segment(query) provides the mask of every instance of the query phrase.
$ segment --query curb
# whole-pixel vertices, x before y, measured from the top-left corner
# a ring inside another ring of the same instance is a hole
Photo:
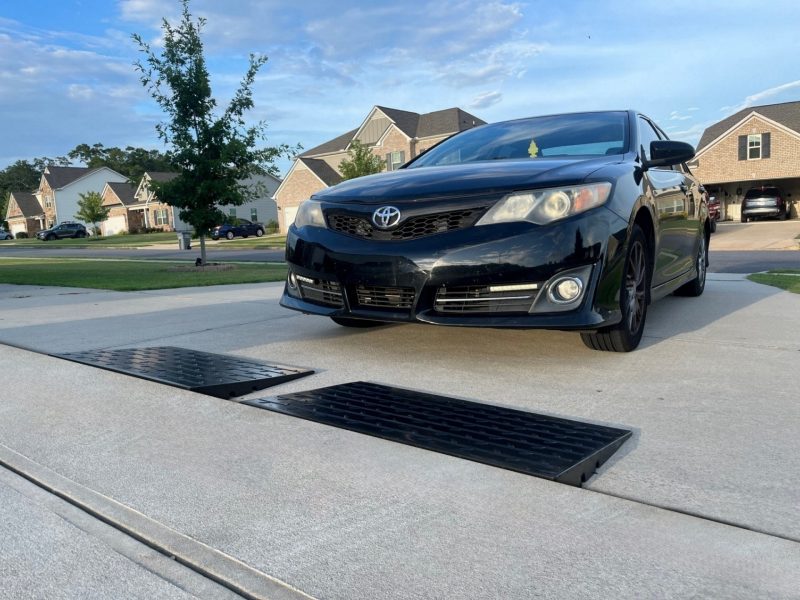
[[[0,465],[84,511],[92,516],[171,558],[184,566],[250,600],[314,600],[312,597],[281,581],[251,567],[237,559],[168,527],[127,506],[77,483],[29,459],[0,443]]]

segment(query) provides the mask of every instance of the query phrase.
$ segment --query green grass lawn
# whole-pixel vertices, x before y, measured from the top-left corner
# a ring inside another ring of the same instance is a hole
[[[776,269],[768,272],[749,275],[748,279],[754,282],[780,288],[795,293],[800,294],[800,269]]]
[[[214,248],[218,249],[253,249],[276,248],[284,248],[286,241],[286,235],[280,234],[267,234],[261,237],[236,238],[233,240],[220,240],[219,244]],[[191,245],[199,247],[199,240],[193,240]]]
[[[61,240],[45,241],[34,238],[17,240],[6,242],[17,246],[49,248],[55,247],[90,248],[115,247],[138,247],[166,243],[173,243],[177,246],[177,234],[173,232],[159,233],[103,236],[92,236],[87,238],[77,239],[70,238]]]
[[[0,283],[89,288],[128,291],[260,282],[282,281],[286,274],[286,266],[260,263],[232,264],[232,270],[190,270],[182,271],[174,269],[191,267],[193,263],[164,261],[99,260],[87,259],[0,259]]]

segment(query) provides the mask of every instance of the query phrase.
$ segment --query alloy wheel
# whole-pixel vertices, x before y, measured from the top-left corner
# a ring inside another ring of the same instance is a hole
[[[646,255],[644,245],[637,239],[631,249],[625,281],[627,305],[627,320],[628,330],[631,334],[635,334],[641,326],[644,314],[646,298],[646,272]]]

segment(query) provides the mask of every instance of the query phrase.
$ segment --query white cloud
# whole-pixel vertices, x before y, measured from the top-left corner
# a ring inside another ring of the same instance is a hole
[[[793,81],[769,88],[748,96],[740,104],[732,106],[723,106],[720,111],[732,114],[749,107],[758,105],[763,103],[763,101],[793,89],[800,88],[800,80]]]
[[[488,108],[488,107],[498,103],[502,100],[502,93],[495,91],[490,92],[484,92],[476,96],[466,107],[470,109],[477,109]]]

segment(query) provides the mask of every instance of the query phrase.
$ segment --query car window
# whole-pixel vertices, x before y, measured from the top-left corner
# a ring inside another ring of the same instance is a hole
[[[628,121],[626,112],[606,112],[602,113],[582,113],[531,118],[487,125],[471,129],[454,136],[431,149],[411,163],[408,168],[467,163],[492,160],[526,160],[557,157],[582,156],[599,156],[624,153],[629,145]]]
[[[639,142],[644,154],[645,159],[650,160],[650,143],[653,141],[657,141],[661,139],[660,137],[650,122],[640,116],[638,119],[639,129]]]

